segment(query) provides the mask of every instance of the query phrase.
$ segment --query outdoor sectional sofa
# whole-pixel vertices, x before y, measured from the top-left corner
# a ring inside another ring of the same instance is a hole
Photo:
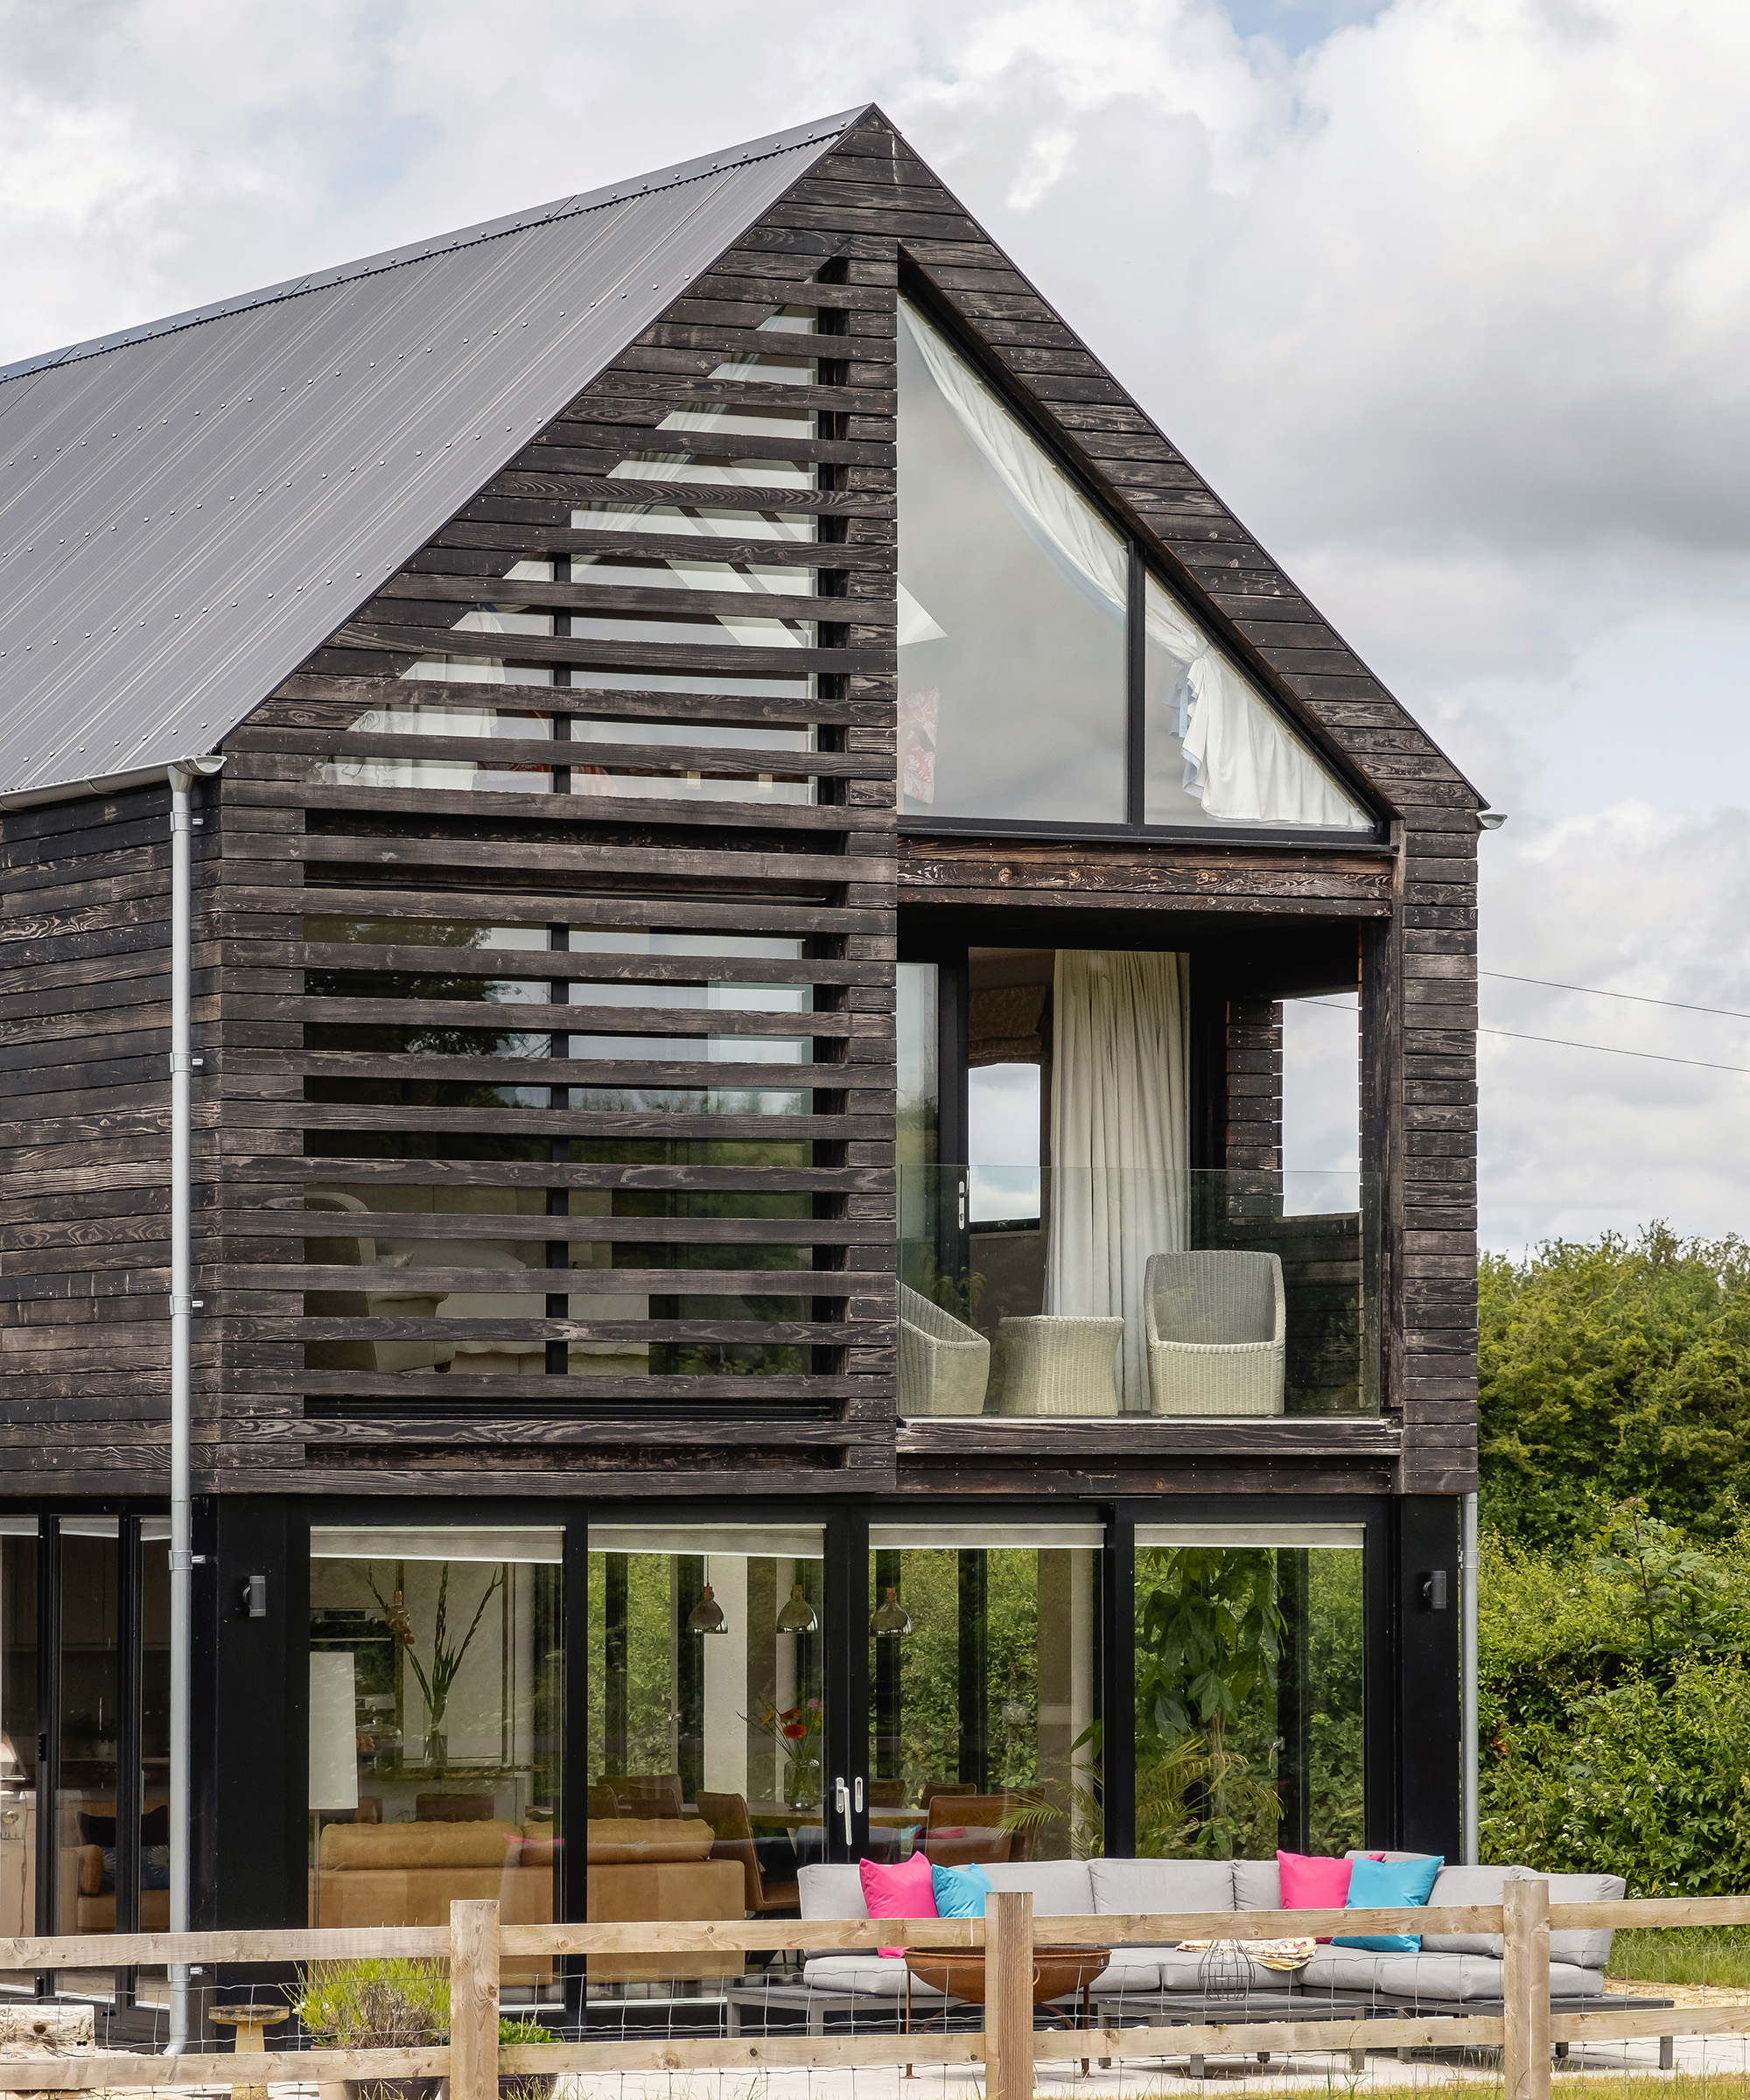
[[[1247,1958],[1248,1979],[1234,1997],[1233,1963],[1224,1959],[1222,1994],[1211,1993],[1205,1956],[1166,1945],[1122,1947],[1093,1987],[1092,2000],[1103,2020],[1154,2024],[1413,2012],[1451,2015],[1500,2010],[1504,1970],[1498,1934],[1428,1935],[1419,1953],[1376,1952],[1325,1945],[1297,1972],[1277,1972]],[[1275,1860],[1116,1859],[990,1864],[984,1868],[994,1887],[1032,1894],[1037,1936],[1048,1940],[1052,1916],[1277,1910],[1281,1898]],[[823,1952],[806,1957],[800,1983],[732,1990],[731,2028],[739,2029],[760,2003],[771,2013],[794,2007],[820,2032],[829,2013],[896,2018],[905,1991],[905,1963],[866,1953]],[[1498,1905],[1508,1879],[1546,1878],[1552,1903],[1620,1900],[1626,1884],[1615,1875],[1537,1875],[1520,1866],[1443,1867],[1429,1900],[1432,1907]],[[1613,1935],[1607,1930],[1552,1932],[1550,1991],[1565,2011],[1602,1997]],[[856,1865],[804,1866],[799,1877],[802,1916],[806,1919],[861,1919],[868,1916]],[[938,1994],[914,1981],[912,2010]]]

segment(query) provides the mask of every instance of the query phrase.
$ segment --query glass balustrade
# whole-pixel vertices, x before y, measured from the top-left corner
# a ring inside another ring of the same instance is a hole
[[[900,1311],[900,1413],[906,1417],[950,1415],[1360,1416],[1378,1412],[1378,1190],[1373,1178],[1346,1172],[901,1166],[899,1177]]]

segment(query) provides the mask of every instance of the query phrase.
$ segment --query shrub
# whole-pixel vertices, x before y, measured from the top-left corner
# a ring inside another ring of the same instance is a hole
[[[298,1984],[288,1990],[295,2011],[308,2034],[327,2046],[356,2048],[402,2048],[436,2046],[447,2039],[450,2021],[450,1989],[446,1968],[436,1960],[385,1959],[313,1964],[299,1970]]]
[[[1573,1700],[1558,1718],[1542,1714],[1502,1727],[1483,1759],[1480,1802],[1484,1858],[1522,1861],[1547,1870],[1622,1873],[1633,1895],[1726,1894],[1750,1886],[1750,1672],[1736,1662],[1697,1662],[1677,1670],[1665,1685],[1638,1675]]]

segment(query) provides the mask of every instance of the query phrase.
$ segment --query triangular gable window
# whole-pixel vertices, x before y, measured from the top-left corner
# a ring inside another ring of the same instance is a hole
[[[902,300],[899,348],[900,728],[904,815],[1062,823],[1233,824],[1367,831],[1375,822],[1286,720],[1165,587],[1132,561],[1130,543],[914,304]],[[1143,678],[1132,692],[1126,646],[1133,577],[1143,584]],[[1126,752],[1132,709],[1143,712],[1143,780],[1127,780]]]

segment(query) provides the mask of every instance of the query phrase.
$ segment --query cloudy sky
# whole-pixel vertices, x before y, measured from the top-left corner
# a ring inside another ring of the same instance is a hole
[[[807,16],[666,0],[0,0],[0,361],[877,99],[1511,821],[1485,844],[1483,1036],[1483,1234],[1497,1248],[1659,1218],[1709,1235],[1749,1223],[1750,1074],[1750,1021],[1645,1002],[1750,1012],[1750,737],[1742,720],[1750,685],[1750,10],[1739,0],[906,0]],[[1340,1018],[1306,1014],[1292,1032],[1310,1074]],[[1646,1052],[1687,1065],[1516,1040],[1530,1035]],[[1303,1116],[1304,1157],[1319,1156],[1316,1103]]]

